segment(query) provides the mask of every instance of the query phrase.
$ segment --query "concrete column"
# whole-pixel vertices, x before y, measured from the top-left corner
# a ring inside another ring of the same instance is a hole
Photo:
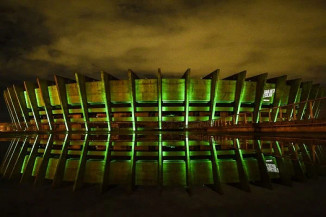
[[[254,107],[253,118],[252,123],[258,123],[259,121],[259,112],[261,109],[261,108],[263,101],[264,90],[268,74],[269,73],[264,73],[253,77],[247,78],[246,81],[255,81],[256,83],[256,89]]]
[[[129,88],[131,99],[132,117],[132,125],[133,131],[136,131],[137,129],[137,125],[136,108],[137,104],[136,101],[135,84],[135,79],[139,77],[130,69],[128,70],[129,84]]]
[[[159,129],[162,130],[162,108],[163,104],[162,95],[162,75],[160,67],[158,70],[157,79],[157,83],[158,99],[158,115]]]
[[[28,129],[30,125],[30,118],[28,112],[28,111],[24,94],[24,90],[20,87],[16,85],[13,85],[14,92],[20,109],[26,126],[26,129]]]
[[[50,134],[48,138],[48,140],[43,154],[41,163],[37,174],[34,183],[36,185],[41,185],[43,182],[45,178],[48,165],[48,164],[51,154],[53,143],[53,134]]]
[[[75,76],[77,84],[79,96],[81,107],[83,115],[83,118],[85,126],[85,131],[88,132],[89,130],[89,121],[88,106],[86,90],[86,77],[83,75],[79,73],[75,73]]]
[[[35,91],[36,87],[34,83],[26,81],[24,81],[25,90],[26,90],[28,97],[30,101],[31,108],[34,118],[35,123],[37,130],[41,130],[41,122],[38,108],[36,96]]]
[[[106,191],[109,184],[110,167],[111,155],[111,150],[112,142],[110,140],[110,134],[108,134],[106,145],[106,149],[104,159],[104,167],[102,180],[101,187],[101,191],[102,193]],[[103,77],[102,78],[103,80]]]
[[[236,84],[235,98],[233,112],[235,116],[235,118],[234,123],[237,124],[238,122],[238,114],[240,113],[240,109],[244,92],[244,87],[246,75],[246,71],[243,71],[229,77],[222,79],[225,80],[235,80],[237,81]]]
[[[69,134],[66,134],[65,137],[64,141],[63,141],[60,155],[55,172],[52,184],[53,189],[54,188],[60,186],[63,180],[64,172],[67,158],[69,145],[70,145]]]
[[[246,167],[244,165],[244,161],[241,149],[240,150],[240,146],[239,139],[235,138],[237,139],[233,139],[233,142],[235,150],[235,157],[237,165],[237,167],[239,175],[240,185],[243,190],[246,191],[250,192],[250,188],[248,174]]]
[[[277,78],[272,78],[267,80],[268,83],[275,83],[275,92],[273,102],[273,107],[277,107],[281,106],[283,95],[284,97],[284,91],[285,89],[287,76],[285,75],[286,76],[275,77]],[[272,110],[271,119],[272,122],[276,122],[277,120],[279,109],[279,108]]]
[[[112,113],[111,106],[111,99],[110,84],[110,80],[118,80],[118,79],[111,75],[107,73],[102,71],[101,74],[101,76],[105,99],[105,108],[107,121],[108,127],[108,131],[111,131],[111,126],[112,118],[111,111]]]
[[[20,130],[21,128],[20,124],[19,123],[19,118],[17,121],[17,117],[14,111],[13,104],[12,106],[12,101],[10,100],[8,88],[4,93],[5,102],[6,102],[8,110],[9,110],[10,118],[11,116],[12,121],[16,128],[16,130]]]
[[[65,123],[66,129],[66,131],[70,131],[71,130],[69,113],[68,106],[66,87],[66,78],[56,75],[54,75],[54,77],[56,85],[60,103],[62,111],[63,117]]]
[[[266,164],[266,162],[264,154],[262,150],[261,140],[259,139],[254,139],[254,143],[256,151],[257,161],[261,178],[261,181],[264,186],[270,189],[272,189],[272,186],[271,179],[270,179]]]
[[[11,120],[12,120],[13,125],[14,125],[16,130],[19,130],[20,129],[17,123],[16,117],[15,116],[13,112],[13,109],[11,103],[8,98],[9,98],[8,94],[8,90],[5,90],[4,93],[4,98],[9,112]]]
[[[291,80],[287,81],[287,84],[290,85],[290,91],[289,93],[287,105],[291,105],[291,104],[295,103],[299,92],[302,79],[293,79],[295,80]],[[293,107],[292,106],[288,106],[287,108],[286,117],[289,121],[292,116],[293,111]]]
[[[320,90],[320,84],[313,84],[309,95],[308,100],[315,100],[317,98],[319,90]],[[314,102],[309,102],[308,105],[309,106],[306,110],[304,114],[304,119],[309,119],[314,118],[313,108],[315,104]]]
[[[323,102],[321,100],[317,100],[319,101],[316,101],[313,107],[313,110],[314,118],[318,118],[320,108],[320,104]],[[317,98],[321,98],[325,96],[325,89],[322,87],[320,87],[320,90],[319,90]]]
[[[6,88],[8,89],[8,96],[9,96],[8,98],[12,105],[12,107],[14,112],[14,116],[15,115],[18,122],[17,123],[20,129],[23,130],[23,126],[22,121],[23,123],[23,117],[19,107],[13,87]]]
[[[309,82],[305,82],[301,83],[301,91],[300,102],[303,102],[308,100],[309,98],[312,87],[312,81],[307,81]],[[307,103],[306,102],[304,103],[300,103],[299,105],[297,118],[299,119],[297,120],[302,120],[304,116],[303,117],[306,107]]]
[[[84,143],[83,141],[82,150],[80,156],[79,163],[75,179],[73,187],[73,191],[75,191],[79,189],[83,186],[83,182],[86,168],[87,156],[87,155],[89,144],[88,134],[85,134]]]
[[[209,74],[202,78],[205,79],[211,79],[211,83],[210,100],[210,116],[209,118],[210,122],[210,126],[213,126],[213,122],[215,117],[215,112],[217,97],[218,93],[217,92],[218,88],[218,84],[219,74],[220,70],[218,69],[213,72]]]
[[[48,88],[49,84],[46,80],[42,80],[38,78],[37,77],[37,82],[40,90],[41,96],[44,102],[44,109],[46,113],[47,118],[50,130],[54,130],[54,120],[52,112],[52,108],[51,104],[50,99]]]
[[[212,136],[211,136],[209,141],[211,150],[211,154],[212,168],[213,172],[214,186],[214,190],[221,194],[223,194],[222,186],[221,185],[220,170],[218,160],[217,153],[215,145],[214,137]]]
[[[185,101],[184,108],[185,106],[184,112],[185,110],[184,121],[184,127],[185,129],[188,128],[189,116],[189,108],[190,88],[190,69],[187,69],[182,78],[185,79]]]
[[[29,154],[29,157],[27,161],[25,169],[21,177],[20,183],[25,183],[31,180],[32,178],[32,174],[35,162],[38,152],[39,147],[40,137],[39,135],[36,135],[36,137],[32,146],[31,150]]]
[[[192,186],[191,177],[191,167],[190,156],[189,143],[188,132],[186,132],[184,141],[185,149],[185,156],[186,172],[186,186],[188,191],[191,191],[191,184]]]
[[[281,180],[284,185],[290,186],[292,185],[291,176],[291,175],[285,163],[283,155],[282,149],[281,149],[278,141],[272,141],[273,149],[279,171],[280,177]]]

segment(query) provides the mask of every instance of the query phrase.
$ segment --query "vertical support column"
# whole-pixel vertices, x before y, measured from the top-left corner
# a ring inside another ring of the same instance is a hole
[[[35,87],[36,88],[34,84],[30,82],[26,81],[24,81],[25,90],[26,90],[28,97],[30,101],[31,108],[35,122],[35,123],[37,130],[41,130],[41,122],[39,113],[38,108],[35,91]]]
[[[111,101],[110,84],[110,80],[117,80],[116,78],[109,74],[102,71],[101,72],[101,77],[104,93],[104,98],[106,115],[108,127],[108,131],[111,131],[111,123],[112,119],[111,114]]]
[[[322,104],[321,100],[317,100],[319,101],[316,101],[314,105],[313,110],[314,117],[315,119],[318,118],[320,107],[321,102]],[[320,90],[319,90],[317,98],[321,98],[325,96],[325,89],[321,87],[320,86]]]
[[[211,154],[212,168],[213,172],[214,186],[214,190],[221,194],[223,194],[223,191],[221,186],[220,169],[219,167],[217,153],[215,145],[214,137],[212,136],[211,136],[209,141],[211,150]]]
[[[18,138],[16,141],[16,143],[14,143],[12,149],[11,148],[11,153],[9,153],[8,157],[9,157],[3,173],[3,177],[9,178],[7,177],[9,177],[11,173],[15,163],[19,154],[20,144],[21,138]]]
[[[57,75],[54,75],[56,85],[58,94],[61,107],[64,121],[65,123],[66,131],[70,131],[71,130],[70,123],[69,113],[68,108],[68,104],[66,91],[65,78],[62,77]]]
[[[189,96],[190,88],[190,69],[187,69],[182,78],[185,79],[185,100],[184,109],[185,113],[184,118],[184,127],[185,129],[188,128],[189,116],[189,102],[190,94]]]
[[[37,174],[34,183],[36,185],[41,185],[43,182],[45,178],[46,172],[48,165],[49,159],[51,155],[52,148],[53,142],[53,134],[50,134],[48,138],[48,139],[43,155],[41,163]]]
[[[317,98],[320,88],[320,84],[314,84],[314,86],[313,84],[309,95],[308,100],[313,100]],[[313,108],[315,104],[314,102],[309,102],[308,105],[309,106],[307,111],[304,114],[304,119],[309,119],[314,118]]]
[[[244,92],[245,79],[246,75],[246,71],[242,71],[244,72],[240,72],[237,76],[236,90],[235,97],[234,109],[235,119],[235,124],[238,124],[238,116],[240,112],[241,105]]]
[[[278,107],[281,105],[284,92],[285,89],[287,76],[285,75],[286,76],[282,76],[266,80],[270,83],[275,83],[275,93],[273,101],[273,107]],[[279,108],[272,110],[271,118],[272,122],[276,122],[277,120],[279,109]]]
[[[32,146],[31,150],[29,154],[29,157],[26,164],[26,167],[21,177],[20,183],[25,183],[29,181],[32,177],[32,175],[33,169],[38,152],[40,137],[39,135],[36,135],[36,137]]]
[[[190,156],[189,143],[188,132],[186,132],[185,137],[184,143],[185,147],[185,155],[186,171],[186,187],[188,191],[191,191],[191,167]]]
[[[16,103],[14,96],[13,89],[14,88],[9,87],[8,89],[7,87],[8,98],[7,98],[11,104],[13,106],[11,106],[15,119],[16,117],[17,124],[20,130],[22,130],[22,127],[20,119],[20,111],[17,104]]]
[[[272,142],[273,146],[273,149],[274,153],[277,163],[279,170],[280,178],[283,184],[289,186],[293,185],[292,184],[291,177],[287,167],[286,166],[284,160],[283,154],[278,141],[274,141]]]
[[[236,80],[236,84],[235,97],[233,109],[234,115],[234,119],[233,121],[236,125],[238,122],[238,116],[240,112],[241,102],[242,104],[242,99],[244,92],[244,88],[246,75],[246,71],[243,71],[236,74],[223,79],[224,80]]]
[[[13,138],[10,143],[10,145],[9,145],[6,153],[1,163],[0,172],[1,176],[4,173],[5,169],[10,158],[14,148],[16,144],[16,140],[18,139],[14,138]]]
[[[296,178],[300,181],[305,181],[306,179],[305,175],[303,170],[302,163],[299,158],[297,150],[294,144],[293,143],[289,143],[288,146],[289,152],[291,153],[292,157],[292,162],[296,176]]]
[[[260,173],[261,179],[262,184],[266,187],[270,189],[272,189],[272,186],[270,178],[268,172],[267,168],[266,163],[265,157],[262,150],[261,141],[260,139],[254,139],[254,143],[256,150],[257,160]]]
[[[14,179],[19,176],[21,171],[24,160],[27,153],[27,149],[29,144],[28,143],[29,137],[27,136],[24,141],[21,148],[16,161],[10,176],[10,179]]]
[[[85,131],[88,132],[89,130],[89,123],[88,106],[87,102],[86,85],[85,76],[81,74],[77,73],[75,73],[75,76],[77,84],[78,90],[83,116],[85,127]]]
[[[12,110],[11,103],[9,101],[8,96],[8,92],[6,89],[4,92],[4,97],[9,113],[11,119],[13,124],[14,124],[16,130],[20,129],[19,128]]]
[[[48,88],[48,82],[44,80],[37,78],[37,82],[39,87],[42,99],[44,103],[44,108],[47,118],[49,126],[49,129],[52,130],[54,129],[54,122],[51,105],[49,93]]]
[[[235,155],[237,166],[239,176],[240,184],[241,188],[245,191],[250,192],[250,187],[249,183],[248,174],[247,170],[244,165],[244,161],[241,149],[240,150],[240,146],[239,139],[235,138],[237,139],[233,139],[233,143],[235,150]]]
[[[136,131],[137,129],[137,125],[136,108],[136,101],[135,84],[135,79],[139,77],[130,69],[128,70],[129,84],[129,88],[131,99],[132,117],[132,125],[133,131]]]
[[[158,148],[158,183],[161,190],[163,186],[163,152],[162,139],[162,135],[163,134],[159,133]]]
[[[68,151],[70,143],[69,138],[69,134],[66,134],[62,145],[61,152],[57,165],[54,176],[52,184],[53,189],[54,188],[60,186],[62,182],[64,176],[64,172],[67,158]]]
[[[136,173],[136,152],[135,148],[137,145],[137,140],[136,133],[133,133],[132,138],[131,154],[130,161],[130,172],[129,174],[130,186],[128,190],[133,191],[135,187]]]
[[[28,129],[30,125],[30,120],[27,107],[23,89],[15,85],[13,85],[14,92],[20,109],[26,126],[26,129]]]
[[[258,123],[259,121],[259,112],[261,109],[263,101],[264,90],[268,74],[269,73],[265,73],[249,78],[246,79],[246,81],[255,81],[256,83],[256,91],[255,96],[254,109],[252,123]]]
[[[291,80],[287,81],[287,84],[290,85],[290,91],[289,93],[287,105],[290,105],[295,103],[299,92],[302,79],[293,79],[295,80]],[[287,120],[290,120],[291,116],[292,118],[293,110],[293,106],[289,106],[287,107],[286,116]]]
[[[213,72],[202,78],[205,79],[211,79],[211,83],[210,100],[210,116],[209,118],[210,122],[210,126],[213,126],[214,119],[215,117],[215,113],[217,97],[218,93],[217,94],[218,88],[218,84],[219,74],[220,70],[218,69]]]
[[[159,67],[157,77],[157,83],[158,99],[158,116],[159,130],[162,130],[162,103],[163,105],[162,96],[162,77],[161,70]]]
[[[79,163],[76,175],[75,180],[73,187],[73,191],[77,191],[76,190],[81,188],[83,184],[84,177],[86,166],[87,160],[87,156],[89,144],[88,134],[85,134],[84,142],[83,143],[82,150],[80,156]]]
[[[302,155],[304,162],[306,170],[307,176],[311,178],[312,177],[317,177],[317,172],[315,167],[314,167],[312,159],[308,151],[306,144],[302,143],[299,144],[300,150],[300,151],[302,154]]]
[[[101,187],[101,191],[102,193],[106,191],[109,184],[110,171],[111,151],[111,146],[112,142],[110,140],[110,134],[108,134],[106,145],[106,152],[104,158],[104,167],[102,180]],[[103,77],[102,78],[103,80]]]
[[[309,82],[303,82],[301,85],[301,91],[300,102],[304,102],[305,103],[300,103],[299,106],[297,118],[298,120],[302,120],[303,118],[304,113],[306,108],[307,103],[303,101],[307,101],[309,98],[312,87],[312,81],[307,81]]]

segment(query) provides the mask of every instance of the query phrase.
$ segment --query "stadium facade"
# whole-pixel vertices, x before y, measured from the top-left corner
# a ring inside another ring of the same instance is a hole
[[[246,78],[246,71],[221,79],[217,70],[199,79],[191,78],[189,68],[181,78],[164,78],[159,68],[156,79],[140,79],[132,70],[128,70],[128,79],[120,80],[105,72],[101,72],[101,80],[96,80],[78,73],[75,74],[76,80],[68,79],[54,74],[54,81],[41,80],[37,78],[35,83],[28,81],[24,81],[24,86],[14,85],[4,90],[4,97],[15,129],[19,131],[72,131],[79,130],[86,131],[105,130],[109,131],[124,128],[133,130],[152,129],[182,129],[191,128],[191,124],[206,121],[210,123],[222,117],[231,117],[235,123],[242,120],[237,114],[248,111],[252,116],[246,117],[247,121],[256,123],[263,119],[277,120],[278,112],[284,117],[290,117],[293,111],[297,114],[298,120],[309,119],[309,115],[306,111],[306,104],[300,104],[298,108],[292,107],[272,113],[272,117],[258,114],[261,109],[287,105],[312,99],[323,97],[325,92],[320,86],[309,81],[304,82],[300,79],[288,80],[286,75],[274,78],[268,78],[268,73]],[[319,104],[315,104],[314,109],[314,114],[318,115]]]

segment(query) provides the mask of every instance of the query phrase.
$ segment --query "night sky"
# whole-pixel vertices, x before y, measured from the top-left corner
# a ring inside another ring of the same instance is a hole
[[[33,80],[37,77],[53,80],[53,73],[73,78],[73,72],[80,72],[99,79],[99,71],[104,70],[120,78],[126,78],[129,67],[142,77],[156,77],[157,68],[161,68],[164,76],[180,77],[187,68],[191,68],[191,77],[200,77],[218,68],[221,69],[221,78],[247,69],[247,76],[268,72],[270,77],[287,74],[289,79],[301,77],[305,80],[312,80],[326,85],[326,2],[322,0],[318,1],[229,1],[197,0],[181,1],[171,0],[160,3],[156,0],[134,1],[130,0],[112,1],[99,0],[85,1],[47,1],[43,0],[24,3],[20,1],[0,1],[0,83],[1,89],[12,83],[22,84],[22,80]],[[3,112],[7,110],[1,102],[0,121],[6,121],[9,116]]]

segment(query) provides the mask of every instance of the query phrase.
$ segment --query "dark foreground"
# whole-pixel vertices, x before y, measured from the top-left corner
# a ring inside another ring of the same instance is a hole
[[[5,181],[0,181],[0,216],[22,216],[27,217],[31,216],[36,217],[66,216],[73,217],[92,216],[129,217],[148,216],[152,217],[191,216],[201,217],[208,216],[286,216],[326,216],[326,177],[320,177],[317,179],[311,179],[303,183],[294,182],[292,188],[277,184],[273,185],[274,189],[270,190],[257,186],[251,185],[252,193],[247,193],[229,185],[223,186],[224,191],[224,195],[220,195],[207,187],[193,187],[190,194],[183,188],[165,188],[160,192],[158,188],[154,187],[138,187],[134,192],[130,193],[122,186],[115,187],[103,194],[99,194],[97,186],[88,186],[76,192],[72,192],[72,185],[56,189],[52,189],[50,185],[46,184],[41,187],[34,187],[31,185],[22,185]]]

